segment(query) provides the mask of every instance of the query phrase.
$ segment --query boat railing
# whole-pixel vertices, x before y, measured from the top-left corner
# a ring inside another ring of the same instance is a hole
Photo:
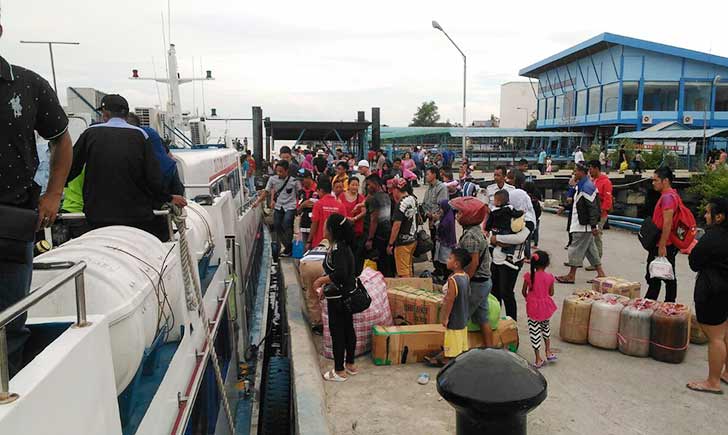
[[[11,322],[26,312],[32,307],[59,289],[67,282],[73,279],[75,283],[75,292],[77,320],[73,327],[81,328],[90,325],[87,321],[84,273],[86,265],[82,260],[76,263],[68,262],[34,263],[32,268],[45,270],[60,269],[67,269],[59,274],[24,298],[9,307],[0,313],[0,406],[18,400],[18,394],[9,392],[9,365],[7,343],[6,326]]]
[[[172,224],[172,216],[169,210],[153,210],[153,214],[156,216],[166,216],[167,227],[169,234],[169,240],[173,240],[174,232]],[[59,220],[81,220],[86,218],[85,213],[78,212],[80,213],[58,213],[56,219]]]

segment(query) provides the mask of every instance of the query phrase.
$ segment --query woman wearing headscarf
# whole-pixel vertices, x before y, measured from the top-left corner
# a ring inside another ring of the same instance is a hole
[[[314,172],[313,159],[313,155],[309,153],[307,153],[302,163],[301,164],[301,168],[311,171],[312,173]]]

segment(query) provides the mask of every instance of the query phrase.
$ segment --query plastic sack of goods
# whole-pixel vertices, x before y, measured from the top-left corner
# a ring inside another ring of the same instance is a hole
[[[655,310],[659,307],[660,303],[649,299],[636,299],[630,301],[621,313],[618,339],[619,343],[618,348],[621,353],[632,356],[641,357],[647,357],[649,354],[651,334],[651,318]]]
[[[359,278],[371,298],[371,306],[366,310],[353,316],[354,329],[356,334],[356,342],[355,355],[359,356],[371,350],[372,330],[374,325],[390,326],[394,324],[388,298],[386,285],[382,273],[369,269],[364,269]],[[323,343],[322,353],[325,358],[333,359],[333,348],[329,325],[327,304],[322,300],[322,317],[324,330],[322,343]]]
[[[620,317],[622,311],[630,298],[619,295],[611,294],[604,294],[602,298],[594,302],[592,306],[589,324],[588,342],[593,346],[605,349],[617,349]]]
[[[480,200],[474,197],[466,196],[468,197],[461,197],[453,199],[449,203],[453,209],[460,213],[459,222],[463,225],[477,225],[483,222],[487,213],[487,209],[484,203]]]
[[[666,280],[674,280],[675,278],[673,267],[670,263],[667,258],[663,257],[656,257],[649,265],[649,273],[651,278],[656,278]]]
[[[577,344],[586,344],[588,341],[588,335],[590,316],[593,302],[598,299],[603,295],[593,290],[585,290],[583,291],[578,291],[564,299],[560,325],[560,335],[561,339],[567,342]]]
[[[684,360],[689,344],[691,315],[690,310],[685,304],[669,303],[662,303],[652,316],[651,331],[650,356],[656,360],[671,363],[680,363]]]

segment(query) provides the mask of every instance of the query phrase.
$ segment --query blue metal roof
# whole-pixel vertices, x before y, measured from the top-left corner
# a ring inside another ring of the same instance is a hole
[[[620,45],[688,59],[705,63],[728,67],[728,58],[701,52],[643,40],[610,33],[603,33],[577,45],[520,70],[519,75],[533,78],[537,78],[539,73],[551,67],[562,65],[589,54],[615,45]]]

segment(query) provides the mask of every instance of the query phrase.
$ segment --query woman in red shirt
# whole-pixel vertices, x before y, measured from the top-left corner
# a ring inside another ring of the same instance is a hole
[[[364,236],[363,238],[364,223],[363,219],[366,213],[365,207],[357,206],[364,203],[365,197],[359,193],[359,178],[352,177],[349,182],[346,190],[340,194],[338,198],[343,205],[346,211],[346,216],[353,226],[354,232],[354,242],[352,246],[352,250],[354,254],[355,262],[355,270],[358,277],[363,267],[364,258],[363,254],[364,248]]]

